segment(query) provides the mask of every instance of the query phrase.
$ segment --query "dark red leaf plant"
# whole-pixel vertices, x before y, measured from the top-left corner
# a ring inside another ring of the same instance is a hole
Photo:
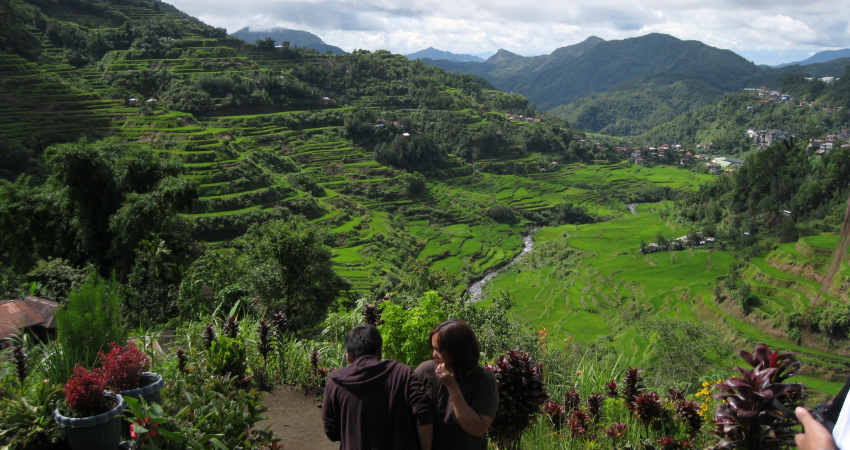
[[[495,376],[497,382],[499,394],[499,408],[489,430],[491,438],[496,442],[499,448],[505,450],[518,448],[522,433],[535,419],[546,401],[549,397],[543,381],[542,370],[542,363],[536,363],[532,357],[516,349],[507,351],[491,364],[487,364],[486,368]]]
[[[715,429],[712,433],[720,438],[713,448],[718,450],[735,449],[756,449],[771,450],[794,446],[794,437],[797,432],[791,428],[796,423],[792,417],[783,413],[776,403],[789,404],[789,395],[800,391],[805,388],[802,384],[782,382],[788,378],[797,374],[798,362],[793,361],[793,354],[773,352],[762,343],[756,349],[755,355],[742,351],[738,353],[753,369],[735,368],[742,376],[729,378],[717,386],[722,392],[713,397],[722,401],[715,410],[714,419]]]

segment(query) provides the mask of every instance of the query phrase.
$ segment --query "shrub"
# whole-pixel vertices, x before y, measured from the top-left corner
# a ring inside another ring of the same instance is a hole
[[[70,377],[65,386],[65,399],[67,407],[71,410],[72,415],[79,417],[85,417],[100,414],[109,410],[111,405],[109,403],[110,399],[106,395],[107,382],[101,370],[94,370],[90,371],[81,366],[75,366],[72,377]]]
[[[496,377],[499,394],[499,407],[490,429],[491,436],[497,443],[500,448],[507,449],[517,448],[522,432],[530,425],[548,397],[545,385],[542,380],[542,363],[537,363],[526,353],[522,354],[515,350],[508,350],[495,361],[485,367]]]
[[[631,367],[627,369],[623,383],[623,388],[621,394],[623,399],[627,402],[632,402],[634,398],[644,387],[641,383],[643,380],[639,374],[643,372],[643,370]]]
[[[121,342],[124,337],[124,331],[121,326],[121,303],[118,293],[120,288],[114,276],[109,283],[93,274],[79,289],[68,294],[69,302],[56,313],[58,335],[63,347],[63,351],[71,357],[67,359],[70,364],[69,373],[76,363],[88,368],[94,367],[98,353],[112,342]]]
[[[218,375],[234,377],[241,379],[245,376],[247,351],[243,342],[239,340],[230,338],[226,336],[221,336],[217,341],[213,341],[207,353],[207,358],[213,372]]]
[[[591,419],[589,415],[581,409],[573,411],[569,420],[571,436],[576,437],[581,437],[587,434],[591,423]]]
[[[566,412],[564,406],[550,400],[546,400],[543,406],[544,411],[548,416],[556,430],[560,429],[563,425],[565,421],[566,417]]]
[[[428,291],[422,296],[417,305],[406,308],[394,301],[384,302],[381,317],[382,323],[379,328],[383,337],[384,351],[387,356],[400,362],[412,366],[430,358],[431,351],[429,338],[431,330],[446,319],[446,315],[440,306],[439,295],[434,291]]]
[[[695,401],[680,401],[675,404],[676,417],[686,422],[689,427],[689,432],[693,435],[699,432],[702,426],[702,417],[700,414],[700,403]]]
[[[630,410],[646,425],[650,425],[661,417],[664,411],[659,395],[655,392],[644,392],[634,396],[633,400],[630,405]]]
[[[602,394],[596,393],[597,394],[590,395],[587,400],[588,409],[588,413],[595,424],[599,420],[601,416],[604,397]]]
[[[564,407],[568,413],[578,409],[581,403],[581,399],[575,388],[572,388],[569,392],[565,393],[564,398]]]
[[[142,386],[142,373],[149,370],[151,362],[149,356],[140,350],[131,342],[124,346],[119,345],[113,342],[108,353],[100,352],[99,355],[103,375],[108,387],[116,391],[122,391],[136,389]]]

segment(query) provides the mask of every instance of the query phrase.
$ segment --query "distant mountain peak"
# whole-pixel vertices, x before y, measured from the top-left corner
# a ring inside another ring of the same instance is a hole
[[[777,68],[794,65],[798,65],[802,66],[832,61],[836,59],[850,57],[850,47],[845,49],[835,50],[827,50],[819,52],[813,55],[805,60],[782,64],[772,67]]]
[[[484,62],[484,60],[478,56],[467,54],[457,54],[450,52],[437,49],[433,47],[428,47],[428,48],[417,52],[406,55],[409,59],[420,59],[443,60],[458,62]]]
[[[268,38],[272,38],[278,46],[284,42],[288,42],[292,45],[314,49],[320,52],[324,52],[329,50],[333,53],[338,54],[346,53],[341,48],[327,44],[318,36],[306,31],[300,30],[296,30],[279,27],[266,30],[254,30],[246,26],[230,35],[241,39],[247,42],[251,43]]]

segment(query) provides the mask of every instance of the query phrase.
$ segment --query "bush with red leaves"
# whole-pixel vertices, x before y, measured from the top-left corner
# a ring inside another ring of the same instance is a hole
[[[621,394],[623,399],[627,402],[632,402],[635,396],[642,390],[646,388],[642,385],[643,378],[638,375],[644,371],[642,369],[632,368],[631,367],[627,369],[623,382],[623,388]]]
[[[680,401],[685,399],[685,395],[683,390],[674,388],[670,388],[668,391],[670,401]]]
[[[653,392],[644,392],[634,396],[630,409],[644,424],[648,425],[659,419],[664,412],[662,403],[660,397],[656,392],[652,391]]]
[[[590,427],[591,422],[590,417],[588,414],[580,409],[576,409],[571,415],[569,421],[571,436],[578,437],[586,436]]]
[[[537,363],[526,353],[521,353],[517,350],[508,350],[495,361],[485,367],[496,377],[499,394],[499,407],[490,429],[490,434],[501,449],[511,449],[516,448],[523,431],[530,425],[548,397],[542,375],[542,363]]]
[[[685,400],[676,403],[675,407],[676,417],[688,423],[690,435],[694,435],[699,432],[702,426],[703,420],[699,413],[700,411],[700,403],[695,401],[689,401]]]
[[[102,371],[97,369],[90,371],[78,365],[74,368],[74,372],[65,385],[65,399],[67,407],[78,417],[83,417],[96,415],[108,411],[111,407],[109,397],[106,396],[107,383]]]
[[[613,379],[606,383],[606,387],[608,388],[608,393],[607,391],[606,396],[613,398],[617,397],[618,395],[618,386],[616,380]]]
[[[587,400],[588,412],[593,422],[593,423],[597,423],[601,416],[604,399],[603,395],[599,393],[595,393],[597,394],[590,395]]]
[[[628,428],[627,424],[618,422],[615,422],[607,429],[602,430],[603,433],[609,437],[612,441],[616,443],[625,433]]]
[[[140,350],[131,342],[124,346],[119,345],[113,341],[109,353],[100,352],[99,355],[100,362],[107,386],[116,391],[123,391],[142,387],[141,377],[143,372],[149,370],[150,366],[150,360],[149,356]]]
[[[548,400],[544,403],[543,410],[547,414],[550,420],[553,424],[556,430],[559,430],[563,425],[565,421],[566,417],[566,412],[564,406],[559,403]]]
[[[572,390],[565,394],[564,399],[564,407],[567,413],[570,413],[575,410],[578,409],[581,403],[581,398],[574,387]]]
[[[657,441],[659,444],[662,450],[683,450],[695,448],[693,442],[687,439],[677,440],[672,437],[665,437]]]

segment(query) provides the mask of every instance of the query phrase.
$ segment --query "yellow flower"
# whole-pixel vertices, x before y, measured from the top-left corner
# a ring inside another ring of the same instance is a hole
[[[710,383],[706,381],[707,382],[703,382],[702,385],[704,387],[708,387]]]

